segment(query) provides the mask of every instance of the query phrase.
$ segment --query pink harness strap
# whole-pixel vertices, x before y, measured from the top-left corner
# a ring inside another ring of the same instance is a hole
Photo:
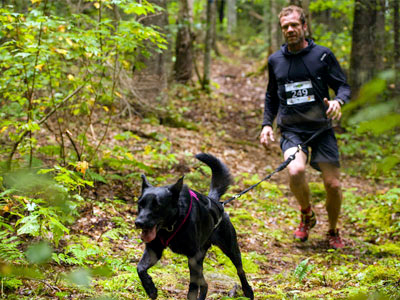
[[[189,189],[190,199],[190,203],[188,211],[183,221],[182,222],[169,238],[164,242],[164,241],[160,236],[160,240],[162,244],[166,247],[168,246],[170,242],[179,231],[183,225],[184,225],[188,218],[191,212],[192,208],[193,198],[195,198],[198,202],[199,200],[197,196],[193,191]]]

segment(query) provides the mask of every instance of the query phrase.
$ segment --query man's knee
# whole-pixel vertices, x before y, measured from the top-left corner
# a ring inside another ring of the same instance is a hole
[[[322,170],[322,175],[325,187],[328,193],[330,191],[336,192],[334,191],[338,191],[341,189],[340,172],[339,168],[331,164],[327,163],[320,163],[320,166]]]
[[[294,163],[293,165],[289,165],[288,169],[291,180],[300,180],[304,178],[305,176],[305,165],[301,164]]]
[[[296,180],[303,179],[305,175],[307,158],[306,154],[302,152],[298,152],[295,158],[288,166],[288,170],[291,180]],[[297,149],[295,148],[291,148],[284,152],[284,158],[286,159],[291,155],[295,153],[296,153]]]
[[[340,191],[341,187],[341,180],[340,182],[339,178],[333,177],[329,178],[328,177],[325,181],[325,187],[328,192],[330,191],[334,192],[336,191]]]

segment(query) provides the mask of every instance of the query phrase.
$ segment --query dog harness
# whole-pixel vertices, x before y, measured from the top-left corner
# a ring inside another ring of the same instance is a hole
[[[199,203],[199,200],[197,196],[193,191],[189,189],[190,199],[190,203],[188,211],[185,217],[182,222],[178,227],[166,241],[164,241],[164,239],[160,237],[159,237],[162,244],[166,247],[168,246],[170,242],[179,231],[180,230],[187,220],[191,212],[192,208],[193,198],[197,200]]]

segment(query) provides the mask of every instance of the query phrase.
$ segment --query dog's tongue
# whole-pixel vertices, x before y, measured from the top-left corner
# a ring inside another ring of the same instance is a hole
[[[155,239],[156,235],[156,226],[152,227],[154,228],[148,229],[143,229],[141,235],[141,239],[146,243],[148,243]]]

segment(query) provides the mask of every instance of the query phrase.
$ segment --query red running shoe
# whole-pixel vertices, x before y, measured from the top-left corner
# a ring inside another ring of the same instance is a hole
[[[294,238],[299,241],[303,242],[307,241],[309,235],[309,231],[316,225],[317,221],[316,217],[314,212],[312,210],[312,214],[310,216],[302,213],[301,216],[301,222],[298,228],[294,233]]]
[[[339,230],[337,229],[333,229],[329,230],[327,235],[329,244],[329,247],[332,249],[341,249],[345,247],[344,243],[339,234]]]

